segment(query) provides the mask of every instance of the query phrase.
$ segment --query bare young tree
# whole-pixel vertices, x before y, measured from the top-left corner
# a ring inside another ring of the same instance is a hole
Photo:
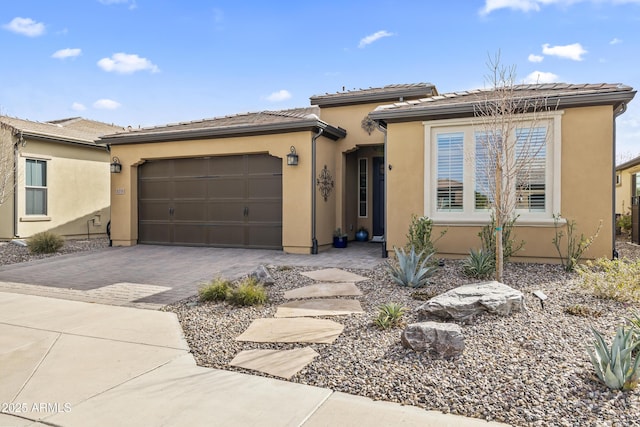
[[[14,179],[15,168],[14,155],[14,142],[13,127],[1,121],[0,122],[0,205],[4,204],[13,193],[15,180]]]
[[[515,67],[505,67],[500,64],[500,53],[489,59],[487,65],[490,71],[486,78],[489,88],[480,92],[479,98],[475,108],[475,146],[473,161],[476,174],[476,208],[484,208],[491,211],[495,220],[495,279],[502,282],[504,267],[504,253],[503,226],[514,219],[517,208],[528,209],[544,208],[545,177],[544,166],[547,141],[549,137],[547,128],[538,124],[539,113],[547,109],[546,100],[532,95],[523,88],[515,84]]]

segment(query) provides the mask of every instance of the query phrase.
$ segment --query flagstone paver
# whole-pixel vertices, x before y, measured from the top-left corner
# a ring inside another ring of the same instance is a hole
[[[332,282],[357,282],[367,280],[367,278],[359,275],[336,268],[329,268],[320,270],[306,272],[300,273],[303,275],[317,281]]]
[[[236,341],[265,342],[308,343],[325,343],[329,344],[335,341],[345,327],[337,322],[325,319],[302,318],[274,318],[270,319],[262,318],[254,320],[248,328],[241,335],[236,338]]]
[[[311,300],[299,300],[288,302],[277,307],[275,318],[303,317],[324,316],[335,316],[359,313],[363,313],[360,302],[356,300],[344,299],[315,299]]]
[[[262,350],[258,349],[242,351],[230,362],[230,365],[258,371],[266,373],[283,378],[289,379],[298,372],[310,363],[319,355],[316,351],[309,347],[290,350]]]
[[[340,282],[328,282],[326,283],[320,283],[293,289],[285,292],[283,297],[286,299],[311,298],[331,297],[338,296],[359,296],[363,294],[354,283],[350,282],[338,283]]]

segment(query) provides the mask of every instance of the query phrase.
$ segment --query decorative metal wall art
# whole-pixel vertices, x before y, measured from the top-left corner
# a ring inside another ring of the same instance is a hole
[[[334,182],[330,172],[325,164],[324,167],[321,171],[317,180],[317,185],[324,200],[326,202],[334,186]]]
[[[375,128],[375,123],[369,116],[365,116],[365,117],[361,122],[361,126],[370,136],[371,134]]]

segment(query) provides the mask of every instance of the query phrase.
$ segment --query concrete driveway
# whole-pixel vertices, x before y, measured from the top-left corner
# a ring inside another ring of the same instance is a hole
[[[31,262],[0,267],[0,291],[44,296],[105,304],[130,306],[156,309],[196,294],[198,287],[216,277],[237,278],[249,273],[260,265],[277,265],[371,269],[386,260],[381,257],[381,245],[377,243],[364,243],[352,242],[347,249],[331,249],[316,255],[295,255],[273,250],[138,245],[130,247],[112,247],[94,251],[65,255]]]

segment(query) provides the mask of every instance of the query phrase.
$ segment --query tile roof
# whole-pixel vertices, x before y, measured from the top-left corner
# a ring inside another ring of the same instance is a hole
[[[548,83],[550,84],[532,84],[514,85],[513,89],[516,99],[526,100],[543,99],[554,102],[561,102],[565,107],[581,100],[586,103],[591,102],[593,106],[599,103],[611,104],[618,99],[630,101],[635,94],[633,88],[619,83],[611,84],[605,83],[589,84]],[[395,114],[402,115],[411,111],[422,112],[427,115],[458,111],[460,113],[465,113],[473,112],[473,106],[487,99],[492,99],[493,89],[477,89],[473,90],[449,93],[413,100],[378,106],[375,111],[369,115],[373,118],[392,118]]]
[[[332,106],[343,105],[349,105],[361,103],[389,102],[395,99],[414,99],[428,96],[437,95],[437,90],[432,83],[424,83],[401,84],[393,84],[382,87],[362,89],[344,90],[334,93],[328,93],[321,95],[315,95],[309,98],[312,105]]]
[[[123,130],[122,127],[77,117],[70,119],[56,120],[49,122],[37,122],[6,116],[0,116],[0,121],[27,135],[41,138],[88,145],[102,145],[95,142],[102,135]]]
[[[276,111],[266,111],[245,113],[226,116],[138,129],[128,129],[127,131],[106,135],[100,139],[104,142],[110,144],[116,144],[178,140],[213,137],[224,137],[293,131],[314,128],[321,128],[325,130],[324,136],[335,139],[344,137],[347,132],[343,129],[334,127],[320,120],[320,108],[316,106]]]
[[[619,171],[630,168],[640,165],[640,156],[638,156],[621,164],[616,166],[616,170]]]
[[[251,112],[185,122],[173,123],[164,125],[134,129],[128,129],[118,133],[107,136],[116,138],[122,136],[157,134],[168,132],[175,132],[204,129],[225,128],[230,128],[243,126],[288,123],[292,123],[312,119],[318,119],[320,114],[320,108],[313,106],[311,107],[299,108],[277,111],[269,111]]]

